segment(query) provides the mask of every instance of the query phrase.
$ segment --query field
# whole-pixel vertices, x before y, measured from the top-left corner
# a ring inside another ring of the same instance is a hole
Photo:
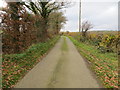
[[[91,34],[112,34],[117,35],[119,32],[120,34],[120,32],[116,31],[89,31],[86,33]],[[74,36],[79,34],[79,32],[69,32],[68,31],[69,35]],[[66,32],[62,32],[66,34],[68,33]]]

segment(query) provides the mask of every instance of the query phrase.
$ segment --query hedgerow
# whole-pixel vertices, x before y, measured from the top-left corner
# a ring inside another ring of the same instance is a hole
[[[69,36],[69,37],[73,43],[74,43],[81,55],[85,57],[88,61],[89,62],[91,67],[95,72],[98,77],[106,88],[118,88],[119,84],[118,83],[118,64],[117,55],[114,53],[100,53],[98,49],[95,46],[81,42],[77,40],[72,37]]]
[[[57,36],[45,42],[40,43],[36,44],[33,45],[28,48],[30,49],[27,49],[24,53],[18,54],[3,55],[2,62],[2,71],[3,69],[2,76],[2,87],[5,88],[9,88],[14,87],[15,84],[30,70],[39,62],[41,57],[43,57],[43,56],[50,48],[54,46],[54,45],[57,41],[59,38],[59,36]]]

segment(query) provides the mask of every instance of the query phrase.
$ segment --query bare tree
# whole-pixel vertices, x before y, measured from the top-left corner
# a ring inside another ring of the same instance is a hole
[[[87,31],[91,29],[92,27],[93,29],[93,25],[88,21],[84,21],[82,24],[82,36],[85,37],[86,37]]]

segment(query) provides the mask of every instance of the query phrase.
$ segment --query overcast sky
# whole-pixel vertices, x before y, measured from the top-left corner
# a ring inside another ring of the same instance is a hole
[[[84,0],[84,2],[82,2],[82,21],[86,21],[87,20],[93,24],[94,28],[91,30],[118,30],[118,3],[119,2],[116,2],[120,0],[106,0],[99,2],[95,2],[100,0]],[[64,26],[66,27],[61,30],[63,31],[68,31],[66,30],[74,32],[75,31],[79,31],[78,26],[79,28],[79,2],[74,2],[74,3],[71,7],[67,8],[65,12],[65,16],[66,16],[68,20],[66,25]]]
[[[118,1],[120,0],[82,0],[82,21],[86,21],[87,20],[93,24],[94,28],[91,30],[117,30],[118,28]],[[63,31],[69,31],[74,32],[79,31],[79,25],[78,27],[79,23],[79,1],[81,0],[69,0],[67,1],[72,1],[72,5],[68,8],[64,9],[64,12],[67,19],[68,20],[66,24],[62,30]],[[6,5],[5,3],[2,3],[2,0],[0,0],[0,8],[2,5],[2,7]]]

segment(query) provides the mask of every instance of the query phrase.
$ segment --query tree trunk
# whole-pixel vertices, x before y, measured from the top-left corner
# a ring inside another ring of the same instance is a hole
[[[43,26],[42,35],[42,41],[45,41],[48,37],[48,32],[47,29],[48,31],[48,26],[47,21],[48,23],[47,18],[43,18],[43,24],[42,28]]]

